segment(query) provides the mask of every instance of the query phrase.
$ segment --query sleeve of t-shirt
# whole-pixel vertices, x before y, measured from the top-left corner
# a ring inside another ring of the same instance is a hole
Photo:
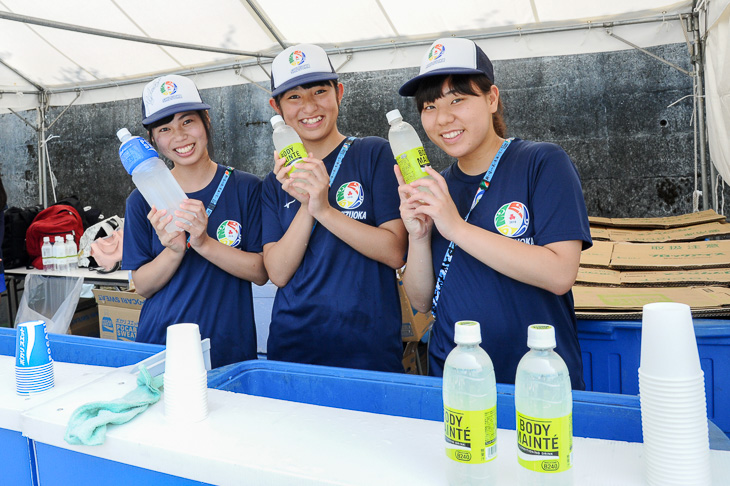
[[[398,184],[394,172],[395,160],[390,145],[386,140],[379,139],[383,141],[376,146],[372,151],[375,165],[373,173],[373,197],[374,217],[377,226],[389,221],[400,218],[400,209],[399,211],[400,199],[398,193]]]
[[[262,249],[261,239],[262,235],[261,212],[261,189],[262,183],[260,179],[252,174],[242,173],[243,183],[247,189],[242,191],[239,187],[239,197],[246,198],[241,202],[241,206],[246,208],[246,244],[241,246],[244,251],[256,253],[260,253]]]
[[[559,241],[579,240],[583,242],[583,249],[587,249],[592,245],[586,208],[578,172],[567,153],[559,147],[554,145],[547,145],[537,164],[531,206],[535,212],[534,218],[535,230],[535,244],[542,246]]]
[[[278,201],[278,192],[281,186],[274,174],[270,172],[263,181],[261,192],[262,245],[269,243],[278,241],[283,236],[284,231],[279,218],[277,203]]]
[[[150,208],[146,203],[138,190],[135,189],[127,199],[126,204],[124,223],[124,232],[122,262],[122,269],[127,270],[136,270],[156,257],[151,244],[153,233],[153,229],[147,218]]]

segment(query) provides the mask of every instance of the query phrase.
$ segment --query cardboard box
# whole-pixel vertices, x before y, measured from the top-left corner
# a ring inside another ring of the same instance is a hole
[[[399,270],[397,273],[398,279],[398,289],[401,303],[402,323],[401,332],[402,340],[406,342],[419,341],[432,326],[434,319],[431,312],[421,313],[413,308],[406,294],[400,277],[401,274]]]
[[[589,223],[597,225],[615,227],[646,228],[674,228],[713,222],[726,221],[725,216],[719,214],[712,210],[701,211],[701,212],[685,214],[668,217],[646,218],[613,218],[593,217],[589,216]]]
[[[617,288],[574,286],[573,290],[574,302],[576,311],[641,311],[645,304],[656,302],[677,302],[689,305],[694,310],[708,310],[730,312],[730,289],[722,287],[679,287],[633,288]]]
[[[70,324],[67,334],[78,335],[93,337],[100,337],[99,327],[98,306],[93,298],[80,299],[80,300]]]
[[[580,261],[580,266],[593,267],[607,267],[610,265],[614,242],[594,241],[592,247],[581,252]]]
[[[702,241],[688,243],[664,243],[660,244],[622,243],[615,243],[613,249],[610,260],[610,267],[614,269],[654,269],[671,270],[730,266],[730,241],[726,240]]]
[[[658,243],[702,240],[711,237],[725,236],[730,235],[730,224],[722,222],[707,223],[677,228],[650,230],[628,229],[605,229],[601,231],[595,230],[598,239],[606,239],[617,242]],[[591,235],[594,236],[594,229],[591,227]]]
[[[127,341],[135,341],[138,323],[142,305],[145,299],[133,291],[125,291],[101,289],[94,289],[93,291],[98,307],[100,337],[108,339]]]

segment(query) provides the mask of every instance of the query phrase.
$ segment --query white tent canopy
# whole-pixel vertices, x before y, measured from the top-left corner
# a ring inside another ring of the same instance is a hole
[[[0,0],[0,114],[4,108],[23,109],[37,106],[36,92],[44,91],[50,94],[49,104],[63,106],[81,94],[76,103],[87,103],[139,96],[139,87],[123,89],[129,82],[144,82],[161,73],[218,73],[195,80],[202,88],[266,80],[269,59],[286,46],[304,42],[320,44],[332,53],[342,52],[340,63],[350,59],[340,72],[399,68],[418,65],[424,45],[443,35],[457,35],[489,40],[489,54],[494,60],[627,49],[631,46],[607,34],[606,24],[613,33],[642,47],[685,41],[679,15],[690,16],[693,1],[649,0],[516,0],[509,2],[477,0],[449,0],[447,9],[441,0],[350,0],[346,2],[274,0],[180,0],[168,6],[141,0]],[[184,44],[194,48],[172,47]]]
[[[267,84],[270,59],[283,48],[300,42],[315,43],[327,49],[339,73],[417,67],[425,46],[440,36],[456,35],[475,39],[494,60],[634,49],[681,42],[696,46],[706,39],[706,84],[697,83],[696,99],[702,101],[702,89],[707,90],[708,138],[713,161],[726,181],[730,175],[730,59],[727,48],[730,37],[730,0],[513,0],[509,2],[490,0],[349,0],[342,2],[327,0],[179,0],[170,5],[141,0],[0,0],[0,113],[116,100],[140,97],[142,83],[166,72],[193,75],[200,89],[252,82]],[[691,77],[703,74],[702,66],[695,62]]]

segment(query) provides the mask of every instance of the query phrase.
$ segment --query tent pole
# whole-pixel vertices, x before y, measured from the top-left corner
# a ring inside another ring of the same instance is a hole
[[[38,123],[37,127],[38,139],[39,177],[39,202],[44,208],[48,207],[47,184],[48,179],[47,174],[47,153],[46,134],[47,130],[46,123],[46,118],[48,107],[48,95],[44,90],[39,93]]]
[[[699,31],[699,15],[695,13],[692,18],[692,30],[694,42],[694,51],[692,56],[692,60],[697,78],[697,119],[699,135],[699,147],[702,193],[702,204],[703,210],[710,209],[712,198],[707,178],[706,136],[704,101],[704,82],[703,55]]]

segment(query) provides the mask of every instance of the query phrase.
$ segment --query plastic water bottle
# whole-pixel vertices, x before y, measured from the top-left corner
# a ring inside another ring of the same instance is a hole
[[[515,400],[518,455],[520,485],[572,485],[572,394],[569,373],[566,365],[562,359],[554,350],[556,345],[554,327],[544,324],[534,324],[529,326],[527,344],[530,349],[518,364],[515,381]]]
[[[285,124],[283,118],[279,115],[275,115],[270,119],[273,129],[273,134],[272,134],[274,146],[278,153],[280,158],[282,157],[286,159],[284,167],[289,167],[303,158],[309,156],[299,136],[293,128]],[[288,172],[289,176],[298,171],[303,171],[293,166]],[[297,188],[297,192],[305,193],[305,190]],[[301,179],[294,179],[303,182]]]
[[[73,234],[67,234],[66,237],[65,248],[65,252],[69,270],[72,270],[78,268],[78,250]]]
[[[425,167],[431,167],[428,158],[418,135],[414,128],[408,123],[404,121],[398,109],[387,112],[386,117],[390,126],[388,137],[394,156],[406,184],[409,184],[414,181],[423,178],[434,179],[425,171]],[[424,192],[430,192],[426,187],[419,187],[418,189]]]
[[[65,257],[65,244],[64,240],[62,236],[55,236],[54,241],[52,248],[53,258],[55,263],[54,266],[54,270],[61,272],[63,272],[68,269]]]
[[[480,323],[473,321],[460,321],[455,324],[455,333],[454,338],[457,345],[449,354],[444,364],[443,384],[444,420],[447,462],[447,477],[449,485],[490,485],[497,481],[496,461],[497,447],[496,383],[493,364],[487,353],[479,345],[481,338]]]
[[[124,167],[132,177],[134,183],[149,205],[155,206],[157,210],[167,210],[165,217],[173,214],[173,219],[165,228],[168,233],[173,233],[182,229],[175,225],[175,220],[188,224],[185,219],[175,216],[174,211],[180,210],[180,205],[187,197],[182,189],[156,151],[147,141],[140,137],[131,135],[127,128],[122,128],[116,134],[122,143],[119,150],[119,154]]]
[[[50,241],[50,237],[46,236],[42,240],[43,242],[41,248],[43,271],[51,271],[55,269],[54,265],[53,254],[53,249],[52,245]]]

